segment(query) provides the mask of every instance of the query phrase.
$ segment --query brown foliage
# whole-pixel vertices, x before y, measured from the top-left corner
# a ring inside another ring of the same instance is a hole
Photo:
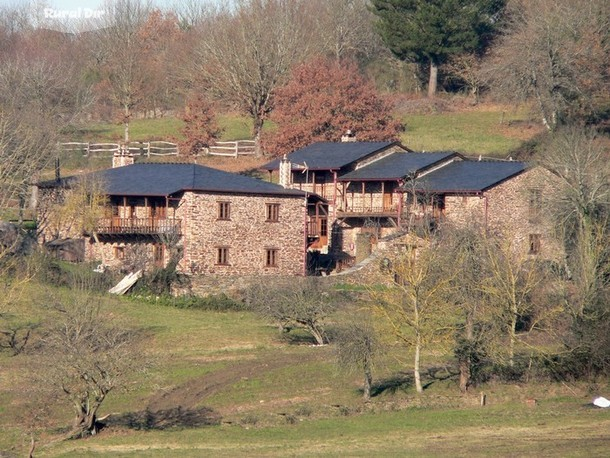
[[[358,140],[368,141],[383,140],[395,140],[403,129],[402,124],[391,117],[391,105],[379,95],[373,85],[361,76],[356,65],[348,61],[338,62],[317,58],[295,68],[289,82],[275,92],[275,109],[270,118],[278,125],[278,129],[264,138],[265,151],[275,156],[292,151],[315,141],[330,141],[337,140],[348,130],[352,130],[357,136]]]
[[[209,147],[215,140],[219,138],[222,132],[222,128],[217,124],[213,105],[201,94],[197,94],[187,101],[186,108],[182,118],[185,123],[182,133],[185,139],[179,144],[180,150],[184,153],[189,155],[198,154],[202,148]]]

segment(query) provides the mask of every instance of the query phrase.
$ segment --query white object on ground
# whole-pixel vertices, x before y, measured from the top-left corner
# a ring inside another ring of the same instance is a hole
[[[606,408],[610,407],[610,400],[600,396],[601,397],[597,397],[593,400],[593,404],[598,407],[605,408]]]
[[[126,276],[115,286],[108,291],[112,294],[122,295],[126,293],[135,283],[138,279],[142,277],[142,269],[134,273],[130,273]]]

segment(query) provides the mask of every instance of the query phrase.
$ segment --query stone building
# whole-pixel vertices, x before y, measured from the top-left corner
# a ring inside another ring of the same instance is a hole
[[[52,245],[67,239],[80,241],[84,246],[84,259],[127,271],[141,268],[164,267],[173,259],[177,264],[177,271],[195,277],[287,276],[306,275],[312,246],[322,235],[315,230],[326,225],[320,221],[326,213],[324,200],[315,194],[283,187],[253,178],[225,172],[194,164],[176,163],[139,163],[121,166],[123,162],[116,167],[78,177],[69,177],[38,184],[38,218],[41,223],[40,242]],[[82,182],[97,183],[105,195],[105,205],[91,229],[83,235],[82,225],[55,224],[49,216],[54,205],[66,203],[69,195]]]
[[[457,225],[477,224],[483,228],[513,238],[530,254],[553,257],[561,250],[551,237],[552,229],[543,217],[544,199],[552,189],[553,175],[541,168],[533,168],[525,162],[493,160],[472,160],[454,152],[414,152],[396,142],[349,142],[317,142],[263,166],[273,181],[276,170],[280,177],[280,183],[288,188],[322,193],[329,201],[329,223],[332,231],[329,249],[340,267],[348,266],[365,258],[375,249],[378,240],[417,229],[433,230],[443,222],[450,222]]]

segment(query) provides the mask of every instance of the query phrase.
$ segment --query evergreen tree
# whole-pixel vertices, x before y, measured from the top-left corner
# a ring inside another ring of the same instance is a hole
[[[398,58],[429,65],[430,69],[428,96],[432,97],[436,93],[438,66],[453,55],[472,52],[481,52],[495,31],[499,12],[503,9],[506,0],[371,0],[372,10],[380,19],[377,24],[378,31],[387,46]]]

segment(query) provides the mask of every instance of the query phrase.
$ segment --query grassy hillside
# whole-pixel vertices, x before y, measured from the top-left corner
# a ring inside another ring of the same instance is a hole
[[[177,138],[182,138],[181,131],[184,125],[183,120],[173,117],[150,119],[134,119],[130,124],[130,140],[137,141],[165,140],[170,141]],[[83,126],[79,126],[65,132],[63,136],[65,141],[102,142],[121,142],[124,137],[124,126],[120,123],[93,123]],[[231,140],[248,139],[251,135],[252,122],[247,118],[231,114],[219,116],[219,124],[223,129],[222,140]]]
[[[0,456],[23,456],[28,449],[31,432],[38,441],[37,456],[237,456],[292,456],[449,455],[460,456],[499,455],[539,455],[602,456],[610,445],[607,433],[610,422],[610,412],[590,407],[591,394],[585,384],[486,384],[467,396],[460,396],[455,378],[428,380],[424,395],[417,396],[411,383],[407,366],[397,363],[396,357],[409,357],[402,348],[390,350],[375,371],[377,394],[369,405],[361,403],[361,376],[337,370],[332,346],[315,347],[299,332],[279,335],[276,327],[247,311],[220,312],[174,308],[157,302],[112,297],[105,299],[115,320],[143,329],[148,334],[147,357],[152,363],[145,373],[134,374],[128,392],[112,392],[99,415],[112,414],[113,423],[94,438],[67,442],[55,441],[71,422],[70,407],[58,398],[46,412],[36,410],[29,384],[29,356],[0,353]],[[45,304],[63,290],[31,282],[20,296],[17,308],[35,321],[46,317]],[[179,412],[173,423],[149,427],[133,418],[162,420],[169,411]],[[208,427],[197,421],[197,413],[206,408],[221,423]],[[424,366],[437,365],[445,361],[427,353],[424,357]],[[487,393],[488,407],[478,407],[479,391]],[[538,405],[532,408],[523,401],[537,397]],[[610,387],[606,382],[595,387],[603,393]]]
[[[408,115],[404,118],[407,129],[402,138],[403,143],[414,150],[432,151],[437,150],[453,150],[469,155],[483,155],[504,158],[522,143],[542,131],[542,126],[529,122],[527,114],[523,111],[508,110],[504,107],[493,106],[489,107],[483,106],[476,110],[458,112],[431,114]]]
[[[474,108],[463,109],[457,108],[428,114],[397,114],[406,125],[406,130],[402,137],[403,144],[415,150],[455,150],[468,154],[479,154],[503,157],[518,146],[521,142],[530,138],[541,131],[541,126],[531,122],[525,110],[516,110],[502,106],[482,104]],[[130,126],[130,137],[133,141],[166,140],[181,138],[182,120],[171,117],[156,119],[135,119]],[[117,142],[123,138],[123,128],[122,124],[95,123],[65,132],[64,139],[68,141]],[[222,140],[247,139],[251,137],[251,119],[233,114],[225,114],[220,117],[219,122],[224,129]]]

